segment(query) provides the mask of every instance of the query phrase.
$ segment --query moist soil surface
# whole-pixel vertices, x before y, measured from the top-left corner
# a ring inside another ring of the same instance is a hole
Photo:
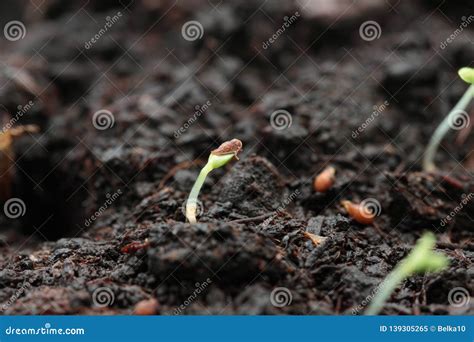
[[[0,299],[2,314],[134,314],[137,303],[148,299],[154,314],[361,314],[376,292],[377,287],[426,230],[436,234],[437,250],[449,257],[449,267],[441,273],[412,276],[401,284],[383,309],[383,314],[474,314],[473,303],[453,303],[451,291],[461,288],[473,295],[474,165],[472,123],[461,130],[450,130],[436,158],[438,171],[430,174],[421,170],[421,156],[433,131],[467,87],[456,75],[457,68],[473,64],[474,32],[470,26],[442,46],[473,10],[471,2],[408,1],[366,9],[348,5],[335,15],[319,16],[294,2],[258,1],[207,2],[139,1],[132,2],[90,1],[83,5],[52,0],[38,7],[14,2],[1,11],[5,23],[19,17],[26,26],[25,38],[13,41],[2,38],[0,103],[3,122],[38,125],[41,131],[13,139],[14,161],[1,159],[13,171],[8,198],[22,199],[25,208],[17,218],[0,213]],[[201,191],[198,224],[187,224],[182,210],[189,192],[210,151],[234,137],[244,142],[239,159],[211,173]],[[340,202],[344,200],[376,202],[377,215],[372,225],[361,225],[348,216]],[[330,164],[337,170],[334,184],[325,194],[313,191],[313,178]],[[364,39],[358,28],[369,19],[381,26],[377,38]],[[183,25],[193,19],[202,26],[200,39],[184,39]],[[24,114],[18,115],[19,107],[31,102]],[[280,32],[285,20],[292,22]]]

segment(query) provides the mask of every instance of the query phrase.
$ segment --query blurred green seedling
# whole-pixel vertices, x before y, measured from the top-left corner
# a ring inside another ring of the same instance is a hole
[[[467,89],[462,97],[436,129],[430,140],[430,141],[425,151],[423,159],[423,171],[432,172],[436,170],[434,160],[440,144],[442,140],[451,128],[456,127],[462,128],[462,125],[468,121],[468,116],[466,110],[471,101],[474,96],[474,68],[464,67],[458,71],[460,78],[470,85]]]
[[[385,279],[379,287],[374,298],[365,313],[367,315],[376,315],[381,311],[385,303],[394,291],[403,281],[411,276],[416,274],[440,272],[448,266],[448,259],[444,254],[433,251],[436,241],[434,234],[430,233],[425,233],[418,241],[412,250],[394,269]]]

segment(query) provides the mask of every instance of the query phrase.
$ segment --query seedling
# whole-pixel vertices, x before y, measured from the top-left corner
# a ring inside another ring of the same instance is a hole
[[[436,167],[434,163],[434,159],[437,151],[442,140],[449,130],[451,126],[451,123],[455,122],[458,118],[459,114],[465,111],[474,96],[474,68],[463,67],[458,72],[460,78],[470,85],[462,97],[436,129],[430,140],[425,152],[423,162],[423,169],[428,172],[432,172],[436,170]]]
[[[380,312],[384,304],[396,288],[402,281],[411,276],[418,273],[440,272],[447,267],[449,262],[447,258],[444,254],[433,251],[436,241],[434,234],[430,233],[425,233],[418,241],[412,250],[394,269],[386,278],[379,287],[374,299],[366,311],[365,315],[375,315]]]
[[[196,216],[198,197],[201,188],[204,183],[207,176],[212,170],[223,166],[234,158],[238,160],[238,154],[242,148],[242,142],[236,138],[223,143],[216,149],[211,152],[206,165],[202,169],[192,188],[186,204],[186,218],[191,223],[197,223]]]

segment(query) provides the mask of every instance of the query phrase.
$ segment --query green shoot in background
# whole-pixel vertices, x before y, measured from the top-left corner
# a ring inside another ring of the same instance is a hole
[[[444,254],[432,251],[437,241],[433,233],[425,233],[418,241],[412,250],[393,270],[380,285],[375,297],[364,314],[369,315],[377,315],[382,309],[384,304],[389,298],[395,289],[407,278],[415,274],[434,272],[439,272],[445,269],[448,265],[448,259]]]
[[[436,170],[436,167],[434,161],[437,151],[442,140],[449,130],[452,124],[459,120],[464,119],[459,115],[467,115],[465,111],[474,96],[474,68],[463,67],[458,72],[461,79],[470,84],[466,91],[462,97],[436,129],[432,136],[424,154],[423,163],[423,171],[432,172]]]

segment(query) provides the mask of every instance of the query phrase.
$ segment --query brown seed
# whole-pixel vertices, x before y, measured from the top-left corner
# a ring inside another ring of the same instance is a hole
[[[137,315],[153,315],[157,314],[159,305],[158,301],[154,298],[150,298],[150,299],[143,300],[139,302],[135,305],[134,312]]]
[[[365,206],[361,204],[357,204],[347,200],[345,200],[341,202],[341,203],[347,212],[353,219],[359,223],[366,225],[370,225],[374,222],[375,214],[371,213]]]
[[[232,140],[224,142],[216,149],[210,152],[212,153],[210,154],[219,155],[234,154],[235,157],[238,161],[238,154],[241,150],[243,145],[242,142],[238,139],[232,139]]]
[[[335,181],[335,176],[336,170],[333,166],[328,166],[320,173],[315,177],[313,184],[314,190],[318,192],[325,192],[329,190],[333,185]]]

